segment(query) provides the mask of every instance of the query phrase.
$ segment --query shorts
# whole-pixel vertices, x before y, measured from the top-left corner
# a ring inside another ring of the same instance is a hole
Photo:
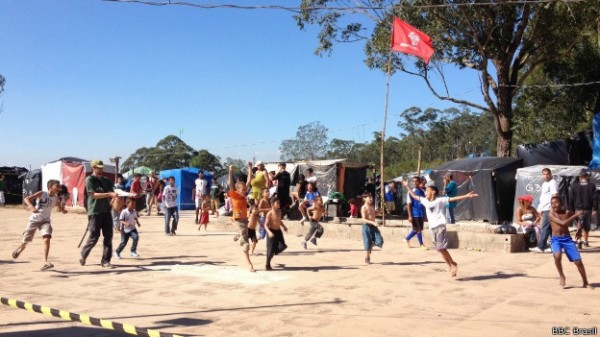
[[[29,221],[29,223],[23,234],[22,243],[29,243],[33,240],[36,230],[39,230],[42,237],[52,237],[52,232],[53,230],[51,224],[50,219],[45,220],[37,221]]]
[[[256,233],[256,229],[250,229],[249,227],[248,231],[248,235],[249,241],[250,241],[254,243],[258,242],[258,239]]]
[[[578,220],[577,224],[578,228],[582,228],[584,231],[589,232],[591,228],[590,223],[591,225],[591,210],[582,210],[582,214]]]
[[[411,222],[413,230],[419,232],[417,231],[422,231],[424,227],[424,221],[422,217],[412,217],[412,222]]]
[[[563,249],[568,258],[570,262],[575,262],[581,260],[580,254],[577,248],[570,235],[566,235],[562,236],[552,236],[551,241],[551,249],[553,254],[560,254]]]
[[[386,204],[386,208],[388,212],[391,212],[395,211],[395,202],[393,201],[386,201],[385,204]]]
[[[239,241],[241,247],[244,252],[248,252],[249,250],[249,237],[248,222],[247,218],[242,220],[233,220],[233,221],[238,227],[238,232],[240,236]]]
[[[447,249],[448,246],[448,242],[446,234],[446,227],[445,225],[441,225],[429,230],[431,231],[431,237],[436,249],[436,250],[440,250]]]

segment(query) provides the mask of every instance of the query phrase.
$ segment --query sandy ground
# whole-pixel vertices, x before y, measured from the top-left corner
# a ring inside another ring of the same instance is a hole
[[[583,289],[576,267],[563,258],[568,289],[561,289],[551,254],[504,254],[459,250],[450,250],[459,265],[458,277],[452,278],[437,251],[406,248],[402,243],[386,241],[383,250],[373,251],[372,265],[365,266],[361,242],[324,237],[317,245],[302,250],[296,233],[287,233],[288,250],[273,260],[276,271],[265,272],[264,240],[258,243],[258,255],[252,258],[258,271],[250,274],[243,264],[241,249],[233,241],[234,232],[211,229],[199,233],[190,212],[183,212],[177,236],[171,237],[163,233],[163,217],[141,217],[139,258],[129,258],[129,246],[120,261],[113,258],[114,270],[100,268],[101,242],[93,249],[86,266],[80,266],[78,244],[85,227],[86,216],[81,214],[53,214],[54,232],[50,257],[56,268],[41,272],[42,242],[38,235],[17,260],[11,259],[11,253],[19,244],[29,213],[19,208],[1,208],[0,217],[0,296],[185,336],[511,336],[551,336],[553,327],[596,327],[600,325],[599,290]],[[126,335],[0,305],[0,336],[124,336]],[[583,250],[583,258],[591,284],[600,288],[600,248]],[[593,232],[590,245],[600,247],[599,232]],[[115,249],[119,241],[116,236],[112,241]]]

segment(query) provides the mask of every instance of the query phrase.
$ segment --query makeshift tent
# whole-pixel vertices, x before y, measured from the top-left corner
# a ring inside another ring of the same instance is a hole
[[[23,175],[27,173],[28,169],[21,167],[8,167],[0,167],[0,174],[4,174],[5,191],[4,189],[5,203],[8,204],[22,204],[22,193]]]
[[[143,176],[145,176],[149,174],[154,171],[152,168],[144,166],[140,166],[126,172],[122,174],[123,178],[127,180],[131,176],[138,173],[142,175]]]
[[[52,179],[57,180],[66,185],[71,197],[67,201],[67,205],[79,206],[83,206],[84,198],[85,178],[93,172],[89,161],[83,159],[71,157],[65,157],[53,162],[41,166],[42,176],[42,190],[47,191],[47,182]],[[103,175],[113,181],[116,173],[115,166],[105,164],[104,165]]]
[[[459,201],[455,211],[455,220],[473,220],[494,223],[511,220],[513,210],[512,206],[515,193],[515,175],[518,168],[522,167],[523,160],[514,158],[481,157],[475,158],[460,159],[443,164],[431,171],[430,176],[434,183],[441,191],[443,184],[443,176],[447,173],[451,173],[458,186],[458,194],[462,195],[471,191],[477,192],[480,197]]]
[[[189,167],[187,168],[183,168],[164,170],[159,173],[161,179],[166,179],[172,176],[175,178],[175,185],[178,189],[177,202],[179,210],[191,210],[195,209],[195,204],[193,196],[193,190],[195,186],[195,181],[198,177],[199,168]],[[209,189],[212,181],[212,174],[208,172],[204,172],[204,179],[207,179]]]
[[[22,193],[23,197],[31,195],[37,192],[42,190],[42,174],[41,169],[36,169],[25,173],[21,176],[23,180],[22,187]]]
[[[297,162],[293,171],[290,171],[292,179],[292,186],[295,186],[299,179],[299,174],[304,174],[309,167],[313,169],[313,173],[317,178],[317,187],[320,193],[324,197],[324,201],[327,201],[328,196],[335,192],[341,193],[344,197],[346,201],[356,197],[362,195],[367,177],[367,170],[370,165],[346,163],[344,159],[335,159],[333,160],[321,160],[315,161]],[[342,203],[341,208],[336,209],[336,214],[328,214],[331,216],[344,216],[347,210],[348,206]]]
[[[558,188],[558,194],[562,197],[564,206],[570,204],[570,197],[569,193],[572,183],[577,179],[580,172],[588,168],[585,166],[547,165],[535,165],[518,169],[516,173],[516,187],[514,196],[513,209],[516,210],[518,206],[518,197],[524,195],[533,195],[534,198],[532,204],[534,207],[538,207],[541,186],[544,181],[542,174],[543,168],[550,168],[553,178],[557,182]],[[590,175],[590,181],[596,184],[598,188],[600,185],[600,172],[596,171],[589,171]]]
[[[545,142],[537,144],[531,144],[519,145],[517,148],[517,157],[522,158],[524,167],[536,165],[588,165],[592,158],[592,148],[593,136],[591,131],[576,133],[570,139],[562,139],[549,142]]]

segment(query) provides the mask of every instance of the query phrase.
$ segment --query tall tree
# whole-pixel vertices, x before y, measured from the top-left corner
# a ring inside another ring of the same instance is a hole
[[[221,176],[227,172],[222,163],[220,157],[217,156],[204,149],[198,151],[198,154],[190,160],[190,166],[197,167],[204,171],[209,171],[214,173],[216,177]]]
[[[281,154],[281,160],[285,161],[304,160],[313,160],[324,159],[327,153],[328,129],[319,122],[312,122],[310,123],[299,127],[296,133],[296,138],[283,140],[279,147]]]
[[[169,135],[158,142],[156,146],[151,148],[141,148],[124,161],[121,171],[126,171],[139,166],[147,166],[157,170],[161,170],[175,168],[181,168],[190,166],[190,160],[196,153],[193,149],[177,136]]]
[[[572,57],[572,48],[585,37],[583,33],[596,26],[597,0],[581,1],[527,2],[506,0],[478,5],[476,1],[424,0],[410,0],[394,1],[391,7],[385,6],[391,1],[377,0],[360,1],[364,6],[346,12],[324,9],[327,5],[347,7],[349,2],[342,0],[301,0],[301,14],[294,17],[301,30],[307,25],[316,24],[320,26],[318,54],[330,53],[336,41],[348,42],[365,39],[366,62],[369,67],[386,71],[389,60],[393,68],[423,78],[431,92],[440,99],[462,104],[491,113],[493,118],[497,137],[496,150],[498,156],[510,156],[513,133],[514,101],[518,89],[537,68],[552,61]],[[419,60],[412,71],[403,64],[401,55],[389,53],[390,29],[393,14],[399,16],[432,37],[435,49],[434,61],[427,66]],[[483,104],[450,96],[443,72],[442,61],[476,71],[480,79]],[[433,87],[431,73],[437,73],[443,82],[441,90]],[[375,22],[369,37],[364,23],[367,17]],[[341,22],[342,16],[349,20],[345,25]],[[360,14],[352,16],[344,13]]]

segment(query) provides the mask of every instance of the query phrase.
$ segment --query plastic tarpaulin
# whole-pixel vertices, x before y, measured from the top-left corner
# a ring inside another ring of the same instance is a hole
[[[31,195],[37,192],[42,190],[42,173],[41,169],[37,169],[28,172],[22,176],[23,180],[22,191],[23,197]]]
[[[175,178],[175,185],[178,189],[177,202],[179,210],[195,210],[195,204],[193,190],[195,186],[195,181],[198,177],[199,168],[187,167],[189,168],[184,168],[164,170],[159,173],[161,179],[166,179],[172,176]],[[210,173],[204,172],[204,179],[208,181],[209,188],[212,181],[212,176]]]
[[[490,157],[473,158],[461,159],[446,163],[432,170],[429,175],[435,185],[441,190],[443,186],[443,176],[447,173],[452,173],[454,179],[458,186],[458,195],[462,195],[474,190],[480,197],[459,201],[455,210],[455,220],[469,220],[484,221],[492,223],[498,223],[504,221],[510,221],[512,217],[512,208],[515,189],[515,175],[518,168],[522,167],[523,159]]]
[[[524,167],[542,164],[543,165],[570,165],[569,156],[569,140],[557,140],[559,141],[548,142],[537,144],[531,144],[519,145],[517,148],[517,158],[522,158]]]
[[[62,183],[66,185],[68,190],[70,194],[70,198],[66,200],[67,205],[79,206],[83,206],[86,174],[84,166],[78,163],[64,163],[62,166]]]
[[[513,209],[516,210],[518,206],[517,197],[528,194],[533,195],[533,200],[532,205],[537,208],[539,200],[541,186],[544,181],[542,175],[542,170],[547,167],[551,170],[553,178],[557,183],[558,187],[558,194],[563,198],[563,205],[568,205],[570,202],[569,197],[569,193],[571,185],[577,178],[580,172],[588,168],[585,166],[570,166],[548,165],[535,165],[518,169],[516,176],[516,185]],[[600,172],[594,171],[590,171],[590,181],[596,184],[597,188],[600,184]]]

